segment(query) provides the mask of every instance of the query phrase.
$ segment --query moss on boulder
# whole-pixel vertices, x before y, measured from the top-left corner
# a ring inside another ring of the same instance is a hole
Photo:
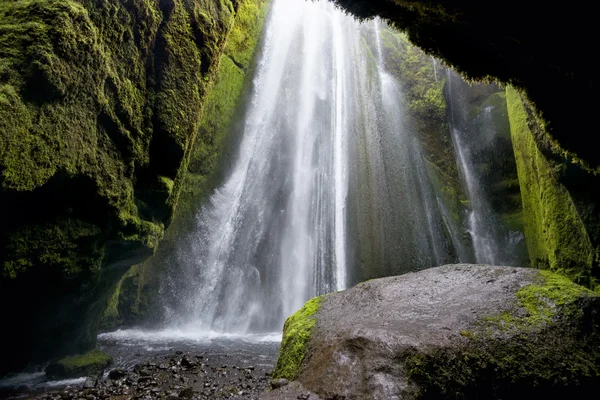
[[[85,376],[97,376],[109,366],[113,361],[111,356],[98,350],[94,350],[85,354],[68,357],[52,363],[46,368],[46,376],[52,379],[63,379],[80,377]]]
[[[535,269],[459,264],[429,269],[400,276],[371,280],[348,290],[330,295],[321,301],[318,309],[310,318],[314,324],[308,341],[301,341],[304,354],[300,365],[291,376],[299,382],[301,388],[315,393],[322,398],[368,399],[391,398],[414,399],[491,399],[531,397],[559,398],[583,396],[600,383],[600,296],[560,275]],[[278,363],[287,357],[295,346],[283,346]],[[264,398],[278,398],[278,389]],[[280,398],[294,398],[288,389]]]
[[[276,367],[273,373],[273,377],[277,379],[282,378],[292,380],[298,376],[300,368],[306,354],[306,346],[310,339],[316,323],[314,316],[318,310],[324,297],[322,296],[310,300],[298,311],[287,319],[284,325],[282,341],[280,352]]]

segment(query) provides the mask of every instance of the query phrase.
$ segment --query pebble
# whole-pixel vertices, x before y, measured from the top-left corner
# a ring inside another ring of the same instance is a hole
[[[286,379],[279,379],[271,381],[271,385],[272,389],[277,389],[285,386],[289,384],[289,381]]]

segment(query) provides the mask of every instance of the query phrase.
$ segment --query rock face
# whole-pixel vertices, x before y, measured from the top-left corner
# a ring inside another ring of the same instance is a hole
[[[551,142],[546,138],[543,130],[532,116],[530,107],[513,87],[507,87],[507,100],[514,154],[516,159],[524,213],[524,228],[529,256],[533,267],[549,269],[567,276],[575,282],[600,293],[600,176],[588,173],[565,157],[553,151]]]
[[[285,353],[291,349],[298,353],[294,335],[288,335],[287,329],[297,331],[298,325],[286,324],[282,349],[274,377],[298,380],[301,385],[297,395],[317,395],[325,399],[506,398],[543,395],[548,397],[575,396],[600,383],[600,296],[553,273],[531,269],[459,264],[440,267],[400,276],[368,281],[348,290],[319,298],[320,308],[313,314],[304,312],[304,319],[316,321],[308,341],[300,334],[303,349],[301,357],[287,357]],[[292,398],[293,384],[281,398]],[[276,389],[264,398],[279,398]]]
[[[211,132],[200,132],[203,106],[212,88],[223,49],[241,5],[252,1],[208,0],[98,0],[14,1],[0,3],[0,208],[2,212],[0,234],[0,302],[6,306],[3,324],[11,327],[1,348],[4,358],[0,373],[56,356],[84,352],[93,347],[100,318],[109,293],[130,266],[151,257],[177,209],[190,158],[200,134],[204,143],[212,140]],[[209,168],[215,157],[211,148],[203,148],[206,157],[195,168]]]
[[[255,66],[254,59],[270,4],[268,0],[244,0],[239,2],[236,12],[236,17],[227,39],[212,88],[203,107],[198,133],[191,150],[186,170],[180,186],[180,191],[176,211],[173,215],[171,223],[153,257],[129,269],[118,284],[112,296],[103,318],[101,329],[112,330],[119,326],[129,326],[142,324],[162,317],[159,311],[164,308],[157,304],[160,298],[164,306],[165,294],[157,296],[161,282],[166,274],[174,277],[179,275],[168,270],[177,248],[177,244],[185,234],[194,228],[196,222],[195,215],[200,205],[214,187],[220,166],[230,151],[233,133],[245,95],[251,86],[251,80]],[[174,302],[182,301],[178,295]]]

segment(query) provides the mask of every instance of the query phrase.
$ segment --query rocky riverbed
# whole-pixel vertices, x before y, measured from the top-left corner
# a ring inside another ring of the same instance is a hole
[[[15,386],[0,393],[0,398],[5,399],[50,400],[145,399],[258,399],[260,395],[271,387],[271,374],[277,359],[279,344],[275,342],[258,343],[236,340],[214,341],[209,344],[197,344],[183,343],[176,347],[165,349],[161,346],[137,343],[134,347],[129,343],[101,340],[101,348],[111,354],[115,360],[113,364],[99,376],[88,378],[71,385],[53,388],[43,384]]]

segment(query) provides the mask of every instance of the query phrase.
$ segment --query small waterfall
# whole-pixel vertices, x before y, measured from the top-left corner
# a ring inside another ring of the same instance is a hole
[[[432,56],[431,57],[432,63],[434,71],[435,80],[438,81],[438,75],[437,64],[438,62],[436,58]]]
[[[454,150],[458,165],[462,174],[464,184],[469,200],[468,215],[466,220],[468,232],[471,238],[476,262],[494,265],[514,265],[519,264],[519,257],[516,248],[523,240],[521,232],[511,232],[502,226],[490,202],[490,193],[486,188],[491,184],[483,176],[481,161],[492,162],[490,154],[499,150],[494,148],[499,134],[491,116],[492,106],[485,107],[475,118],[467,108],[467,98],[470,90],[458,75],[451,71],[447,71],[447,94],[450,110],[450,127]]]

